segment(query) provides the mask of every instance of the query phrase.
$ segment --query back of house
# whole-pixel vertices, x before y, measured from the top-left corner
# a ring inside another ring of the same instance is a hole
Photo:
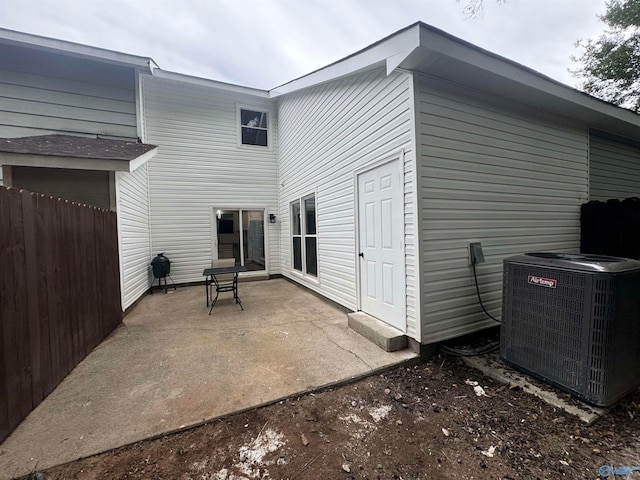
[[[0,87],[5,98],[0,138],[59,134],[137,142],[159,148],[116,165],[97,158],[78,163],[68,157],[0,152],[5,184],[69,197],[118,212],[123,311],[132,306],[151,286],[150,261],[160,251],[172,260],[171,275],[177,283],[201,282],[203,269],[216,259],[231,258],[248,268],[247,277],[266,278],[282,275],[349,309],[367,314],[417,343],[434,343],[495,325],[479,306],[469,254],[469,242],[481,242],[486,262],[476,268],[480,292],[490,314],[500,317],[503,258],[528,251],[578,252],[580,245],[580,205],[590,200],[637,196],[640,192],[640,116],[598,100],[518,64],[481,49],[423,23],[416,23],[332,65],[267,91],[164,71],[151,60],[8,31],[0,32],[0,49],[10,61],[2,64]]]

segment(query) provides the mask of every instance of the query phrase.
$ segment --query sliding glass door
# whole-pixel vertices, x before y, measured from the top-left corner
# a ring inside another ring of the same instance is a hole
[[[214,208],[215,241],[213,259],[235,258],[236,265],[245,265],[249,271],[264,271],[266,267],[266,261],[264,217],[264,210],[250,210],[222,208]]]

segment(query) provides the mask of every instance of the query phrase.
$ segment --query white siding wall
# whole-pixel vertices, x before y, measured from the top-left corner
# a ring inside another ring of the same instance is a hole
[[[420,77],[419,118],[421,237],[423,343],[432,343],[494,325],[482,312],[476,296],[472,271],[468,263],[467,241],[482,241],[486,262],[476,267],[484,304],[494,316],[500,317],[503,257],[530,251],[578,251],[580,236],[579,207],[587,198],[587,166],[588,134],[586,127],[574,127],[565,119],[546,117],[540,112],[435,81],[426,77]]]
[[[277,141],[275,104],[272,100],[149,77],[142,77],[145,141],[159,146],[158,154],[149,162],[149,181],[151,212],[152,253],[164,252],[172,261],[171,276],[175,282],[203,281],[202,270],[210,265],[212,253],[212,207],[266,208],[267,213],[277,214]],[[236,104],[270,110],[273,147],[269,148],[239,146],[236,112]],[[270,274],[279,273],[279,224],[266,223],[265,228],[268,239],[268,261]]]
[[[5,45],[0,48],[0,137],[12,137],[60,133],[71,133],[136,138],[135,91],[135,77],[133,68],[122,67],[19,47]]]
[[[397,153],[405,148],[405,214],[407,330],[410,336],[417,338],[415,300],[415,271],[413,185],[415,155],[414,148],[414,125],[411,74],[393,72],[388,78],[380,69],[301,91],[281,98],[279,107],[280,141],[279,166],[280,204],[282,273],[346,307],[355,310],[357,306],[356,277],[354,171],[380,159]],[[316,192],[318,230],[318,282],[308,281],[292,270],[289,203],[294,199]]]
[[[149,264],[152,258],[150,247],[149,207],[147,173],[147,165],[143,165],[131,173],[116,172],[116,189],[118,220],[121,282],[122,308],[124,310],[130,306],[148,290],[151,281]]]
[[[590,200],[605,200],[613,198],[621,199],[640,196],[640,148],[608,138],[592,135],[590,139],[590,173],[589,194]]]

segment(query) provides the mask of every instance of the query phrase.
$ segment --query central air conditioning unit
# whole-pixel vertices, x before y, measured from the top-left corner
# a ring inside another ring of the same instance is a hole
[[[599,406],[609,406],[640,385],[640,262],[623,258],[580,254],[546,253],[530,253],[504,259],[504,275],[500,355],[504,361],[516,368],[575,395],[581,399]]]

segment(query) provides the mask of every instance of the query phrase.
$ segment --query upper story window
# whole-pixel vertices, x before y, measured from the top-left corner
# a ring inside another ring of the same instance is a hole
[[[268,116],[267,112],[242,108],[240,109],[241,145],[247,145],[267,147],[268,145]]]

